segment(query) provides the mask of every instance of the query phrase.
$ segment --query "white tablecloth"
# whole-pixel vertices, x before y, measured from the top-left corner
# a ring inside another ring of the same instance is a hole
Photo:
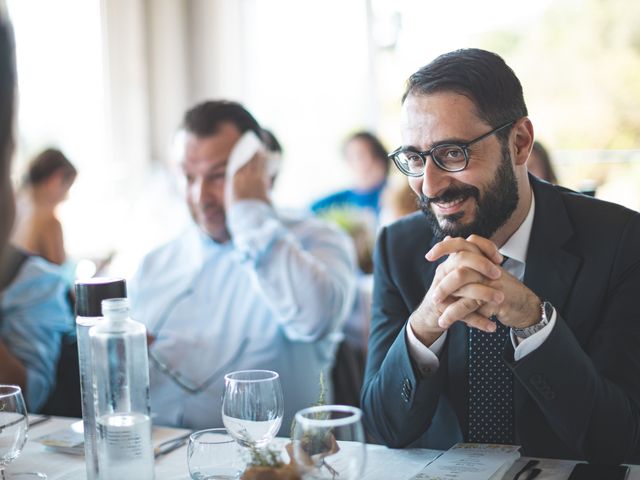
[[[49,480],[85,480],[85,470],[84,457],[53,452],[33,440],[33,439],[68,426],[78,419],[53,418],[46,422],[32,427],[29,432],[29,440],[19,458],[10,465],[6,472],[37,471],[47,474]],[[408,480],[442,452],[434,450],[416,449],[393,450],[379,445],[367,445],[367,460],[365,473],[361,480]],[[157,480],[189,480],[186,451],[186,445],[157,459],[155,472]],[[537,467],[543,470],[536,480],[566,480],[575,461],[542,459]],[[158,427],[154,431],[154,445],[184,434],[186,430]],[[511,480],[515,474],[526,462],[529,458],[520,458],[505,475],[503,480]],[[640,480],[640,466],[632,466],[629,480]]]

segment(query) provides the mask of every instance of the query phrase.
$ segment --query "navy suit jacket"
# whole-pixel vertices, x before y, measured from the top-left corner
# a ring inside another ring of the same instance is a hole
[[[593,199],[530,177],[536,201],[535,215],[528,249],[524,283],[540,297],[551,302],[558,313],[555,328],[542,345],[519,361],[514,361],[511,340],[505,344],[503,359],[514,374],[515,439],[527,456],[577,459],[613,463],[637,461],[640,442],[640,214],[617,205]],[[373,314],[362,402],[366,429],[378,440],[391,447],[417,446],[444,449],[465,438],[467,430],[467,348],[468,327],[462,322],[455,323],[449,330],[437,372],[420,374],[407,350],[405,326],[410,314],[417,308],[431,284],[437,264],[426,261],[423,256],[435,244],[423,213],[416,213],[382,230],[376,246]]]

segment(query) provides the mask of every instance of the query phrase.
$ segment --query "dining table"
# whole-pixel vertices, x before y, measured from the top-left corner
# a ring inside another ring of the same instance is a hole
[[[21,455],[7,468],[7,473],[30,472],[37,471],[47,475],[48,480],[84,480],[86,476],[84,455],[62,453],[40,443],[41,438],[72,427],[78,428],[82,421],[76,418],[54,417],[36,417],[36,420],[29,429],[27,441]],[[427,465],[443,453],[442,451],[416,448],[393,449],[380,445],[366,444],[366,468],[360,480],[408,480],[417,474]],[[171,448],[167,453],[157,456],[155,464],[155,479],[160,480],[189,480],[187,460],[187,435],[190,430],[153,426],[153,444],[157,447],[170,445],[172,439],[186,439],[175,443],[178,448]],[[576,462],[571,460],[545,459],[537,459],[540,473],[535,480],[566,480]],[[518,472],[531,459],[527,457],[520,457],[503,476],[501,480],[513,480]],[[628,480],[640,480],[640,466],[631,465]],[[278,439],[283,444],[286,439]],[[527,477],[523,475],[520,480]]]

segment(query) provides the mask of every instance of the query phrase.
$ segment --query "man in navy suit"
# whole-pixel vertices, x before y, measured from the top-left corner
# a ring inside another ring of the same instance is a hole
[[[639,213],[545,183],[528,174],[526,164],[535,137],[518,78],[499,56],[482,50],[468,49],[444,54],[411,76],[403,97],[402,146],[390,155],[419,197],[422,210],[382,230],[376,247],[373,316],[362,401],[366,428],[379,441],[393,447],[417,446],[445,449],[460,441],[519,444],[525,455],[577,459],[613,463],[637,460],[640,441],[640,217]]]

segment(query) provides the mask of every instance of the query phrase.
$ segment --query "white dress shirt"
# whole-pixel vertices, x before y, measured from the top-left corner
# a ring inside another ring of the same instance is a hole
[[[532,193],[530,209],[525,219],[515,232],[499,250],[503,256],[508,257],[503,266],[505,270],[522,282],[525,273],[527,252],[535,211],[535,198]],[[407,323],[407,343],[410,354],[420,371],[424,374],[433,372],[440,366],[438,357],[442,350],[447,336],[446,330],[429,348],[418,340],[409,323]],[[512,330],[510,334],[515,351],[514,359],[518,361],[541,345],[549,335],[555,325],[556,315],[555,308],[551,318],[546,326],[531,336],[518,342]]]
[[[147,255],[129,288],[133,318],[146,324],[150,334],[156,337],[150,348],[150,368],[151,408],[158,424],[198,429],[221,426],[221,403],[224,386],[223,375],[234,370],[255,369],[275,370],[280,374],[284,395],[285,416],[282,424],[283,434],[288,434],[291,421],[296,411],[317,403],[320,371],[324,371],[327,383],[336,345],[342,339],[340,329],[352,306],[355,289],[355,257],[351,242],[345,234],[316,219],[283,218],[268,204],[258,201],[243,201],[233,205],[226,217],[232,240],[223,244],[215,242],[194,225],[178,238]]]

